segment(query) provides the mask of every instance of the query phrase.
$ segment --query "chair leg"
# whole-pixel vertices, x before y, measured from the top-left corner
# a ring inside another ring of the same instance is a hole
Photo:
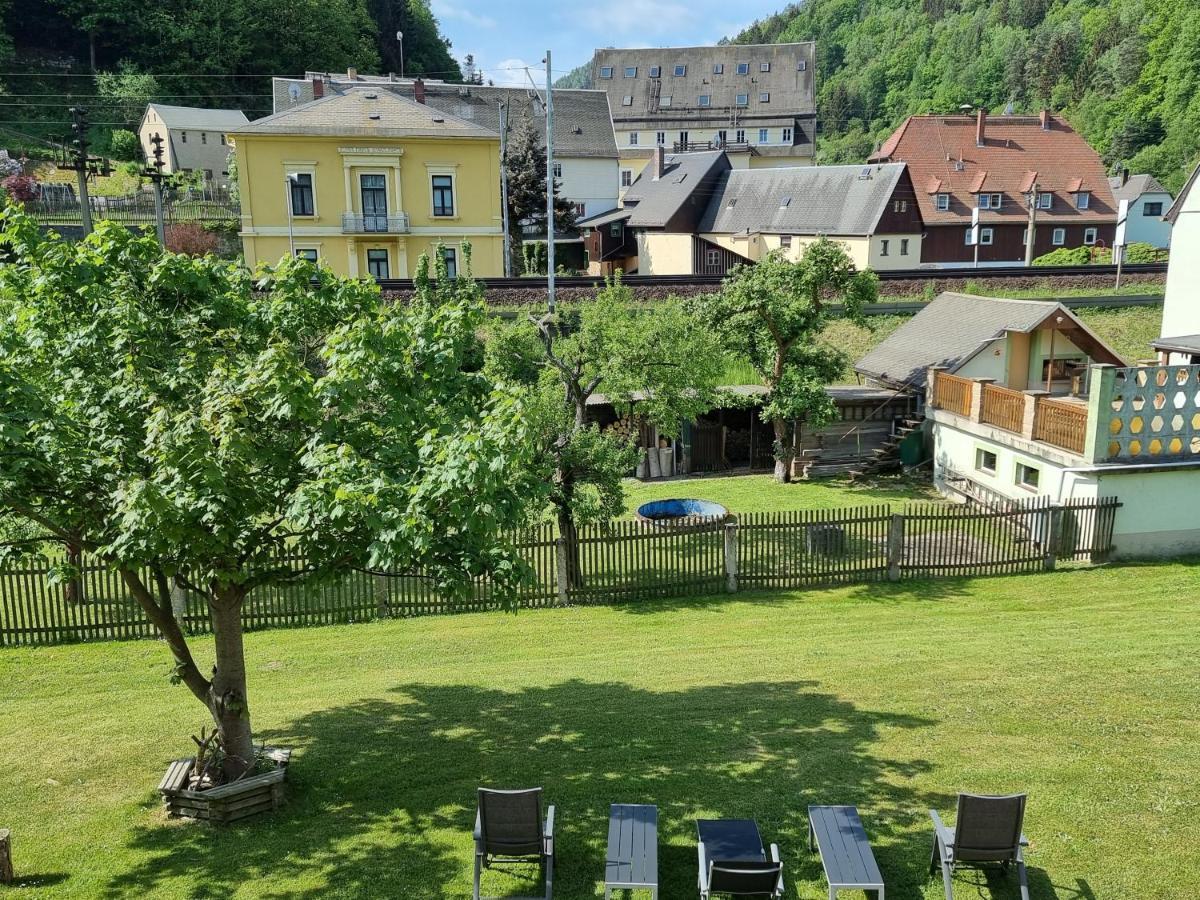
[[[1018,848],[1016,859],[1021,900],[1030,900],[1027,878],[1027,874],[1022,849]]]
[[[473,900],[480,900],[481,894],[481,880],[482,858],[480,854],[476,854],[474,866],[474,879]]]
[[[946,900],[953,900],[952,873],[952,867],[943,859],[941,863],[941,868],[943,877],[945,892],[945,896]]]
[[[937,835],[935,834],[933,841],[931,856],[929,867],[929,875],[932,876],[937,870],[940,860],[940,847]]]
[[[545,856],[545,888],[546,886],[545,900],[552,900],[553,886],[553,876],[554,856],[552,854]]]

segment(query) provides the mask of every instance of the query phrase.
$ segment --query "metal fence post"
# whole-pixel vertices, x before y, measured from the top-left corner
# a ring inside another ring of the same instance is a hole
[[[726,521],[724,531],[724,558],[726,578],[726,593],[736,593],[738,589],[739,559],[739,547],[738,538],[739,530],[737,521]]]
[[[559,536],[555,541],[556,579],[556,598],[559,605],[568,605],[568,591],[569,587],[567,549],[565,538]]]
[[[899,581],[901,577],[901,565],[903,557],[904,546],[905,516],[900,513],[894,513],[891,517],[888,535],[888,580],[894,582]]]

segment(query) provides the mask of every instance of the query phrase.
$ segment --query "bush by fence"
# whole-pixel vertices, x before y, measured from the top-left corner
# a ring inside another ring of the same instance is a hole
[[[1109,553],[1118,501],[1110,498],[1051,505],[1044,499],[986,507],[914,504],[897,511],[886,505],[846,509],[744,514],[725,522],[710,521],[674,530],[625,520],[580,530],[579,556],[582,585],[567,585],[566,549],[550,525],[517,534],[515,543],[534,574],[515,598],[521,608],[713,594],[766,588],[785,589],[967,575],[1012,574],[1052,569],[1059,560],[1103,561]],[[0,573],[0,645],[35,645],[156,636],[154,629],[113,571],[85,558],[81,577],[73,587],[51,583],[45,566],[8,569]],[[430,580],[418,574],[381,575],[350,571],[335,581],[257,589],[245,601],[246,629],[340,623],[496,608],[501,603],[482,579],[465,600],[443,597]],[[175,613],[190,634],[207,633],[211,628],[202,598],[179,591]]]

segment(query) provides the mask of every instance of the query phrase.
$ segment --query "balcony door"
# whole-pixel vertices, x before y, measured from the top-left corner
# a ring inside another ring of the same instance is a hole
[[[363,230],[367,232],[388,232],[388,215],[385,176],[380,174],[362,174],[360,178],[361,199],[363,219]]]

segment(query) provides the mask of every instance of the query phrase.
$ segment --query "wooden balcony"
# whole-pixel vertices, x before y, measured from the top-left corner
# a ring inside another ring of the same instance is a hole
[[[1089,412],[1085,401],[1077,398],[1054,398],[1041,391],[1019,391],[995,384],[989,379],[972,379],[954,375],[935,368],[930,371],[929,392],[931,406],[975,422],[992,426],[1032,441],[1040,442],[1080,455],[1085,453],[1089,424]]]

